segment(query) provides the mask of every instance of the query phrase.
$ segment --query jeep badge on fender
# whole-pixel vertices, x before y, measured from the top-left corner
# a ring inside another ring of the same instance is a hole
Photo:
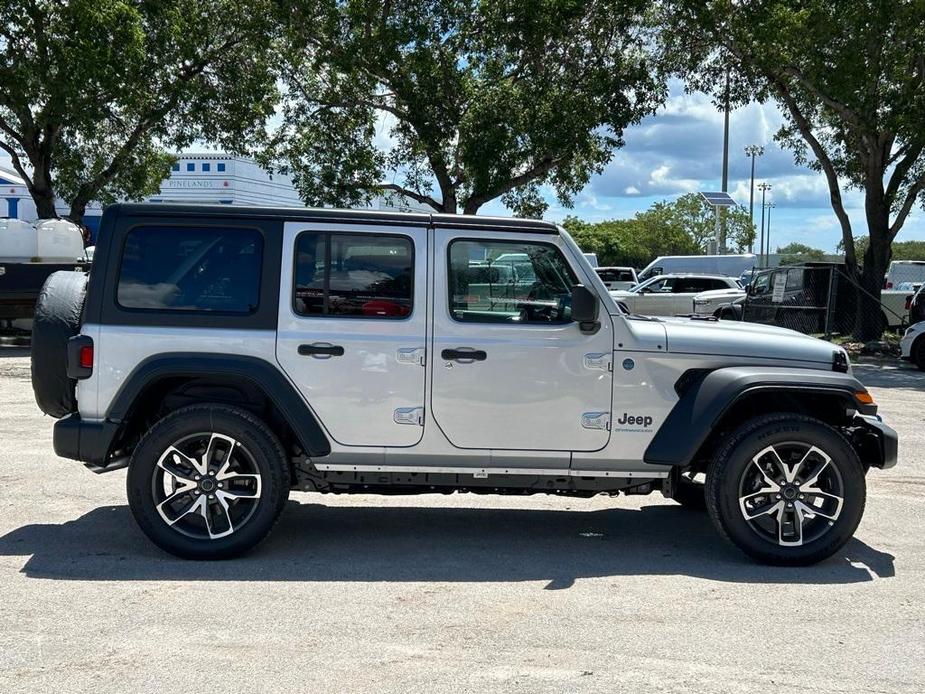
[[[638,426],[648,429],[652,424],[653,418],[649,416],[634,416],[624,412],[620,420],[619,418],[616,423],[621,425]]]

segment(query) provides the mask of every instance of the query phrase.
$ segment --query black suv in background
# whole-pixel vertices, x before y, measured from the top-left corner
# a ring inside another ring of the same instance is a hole
[[[925,285],[924,283],[911,298],[907,300],[907,309],[909,313],[908,322],[911,326],[925,320]]]

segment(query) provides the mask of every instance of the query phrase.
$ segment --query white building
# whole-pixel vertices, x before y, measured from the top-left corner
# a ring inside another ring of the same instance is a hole
[[[223,153],[205,152],[201,153],[186,153],[179,155],[168,178],[164,180],[158,193],[147,198],[147,202],[158,203],[215,204],[279,207],[299,207],[304,206],[289,177],[277,174],[270,175],[252,160]],[[0,166],[0,216],[34,221],[37,217],[35,206],[21,177],[6,167]],[[376,197],[368,207],[375,209],[430,212],[430,208],[411,201],[400,201],[394,195]],[[84,220],[95,238],[103,210],[99,204],[91,204],[87,209]],[[61,216],[67,215],[68,207],[60,200],[55,206]]]

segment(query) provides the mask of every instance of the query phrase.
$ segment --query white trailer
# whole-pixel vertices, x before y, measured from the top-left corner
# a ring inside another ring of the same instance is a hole
[[[758,265],[758,257],[752,254],[724,255],[661,256],[645,267],[639,275],[640,282],[657,275],[672,273],[693,273],[719,275],[738,278],[745,272],[750,270]]]

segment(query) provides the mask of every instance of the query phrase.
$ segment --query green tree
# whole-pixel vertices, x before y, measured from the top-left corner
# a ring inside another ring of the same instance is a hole
[[[643,267],[660,255],[695,255],[703,251],[690,230],[665,211],[671,208],[670,203],[657,203],[652,209],[637,214],[631,219],[605,221],[596,223],[589,223],[570,216],[563,221],[563,225],[583,251],[596,253],[599,261],[603,265]]]
[[[777,252],[780,256],[779,265],[798,265],[806,262],[823,261],[826,255],[824,251],[797,242],[793,242],[785,246],[777,248]]]
[[[330,0],[321,20],[315,21],[316,5],[294,0],[283,9],[290,48],[284,79],[287,94],[282,125],[269,143],[264,159],[267,165],[291,174],[302,197],[309,204],[345,205],[365,201],[382,190],[426,205],[439,212],[475,214],[485,203],[498,198],[518,215],[540,216],[546,208],[540,186],[550,186],[564,206],[611,159],[613,151],[622,145],[623,129],[652,111],[665,97],[664,83],[651,63],[644,17],[651,0],[629,0],[616,6],[591,0],[500,0],[491,3],[480,0]],[[377,130],[390,139],[384,150],[376,143]]]
[[[272,110],[275,87],[269,38],[269,0],[157,0],[7,0],[0,4],[0,148],[11,157],[13,166],[24,179],[41,218],[56,217],[54,202],[59,195],[69,203],[69,218],[81,223],[88,202],[135,199],[157,191],[173,160],[165,148],[182,148],[201,138],[235,149],[257,133]]]
[[[643,215],[652,218],[652,224],[681,229],[690,235],[700,252],[707,252],[710,247],[710,242],[715,239],[715,214],[713,208],[697,193],[690,193],[681,196],[672,202],[665,201],[656,203]],[[727,247],[740,253],[747,251],[754,243],[755,229],[746,210],[739,206],[732,208],[727,208],[721,213],[725,219],[726,239]]]
[[[825,0],[665,0],[662,38],[666,62],[688,80],[689,87],[710,90],[719,98],[727,70],[732,74],[731,99],[735,103],[774,98],[781,106],[787,121],[776,138],[795,153],[796,160],[824,173],[832,205],[841,226],[847,267],[867,291],[879,296],[882,278],[891,257],[891,245],[916,204],[923,201],[925,179],[925,4],[920,0],[846,0],[836,3]],[[852,224],[843,206],[842,189],[851,187],[863,190],[866,228],[869,243],[860,264],[854,241]],[[859,312],[854,333],[861,339],[875,337],[882,327],[875,311]]]
[[[894,241],[892,245],[892,260],[918,260],[925,261],[925,241],[910,240],[899,242]],[[862,257],[866,252],[869,241],[868,237],[855,237],[854,241],[857,254]],[[843,252],[844,248],[841,242],[838,247],[839,251]]]

